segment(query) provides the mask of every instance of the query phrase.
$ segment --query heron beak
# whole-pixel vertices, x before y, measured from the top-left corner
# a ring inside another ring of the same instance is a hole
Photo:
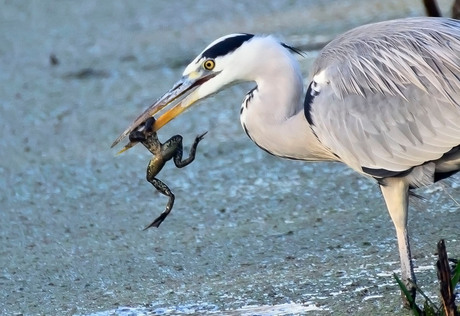
[[[211,73],[203,75],[196,72],[191,73],[191,74],[184,76],[167,92],[135,119],[133,123],[115,140],[111,146],[111,148],[115,146],[125,138],[133,131],[143,125],[148,118],[152,117],[168,105],[172,105],[172,108],[163,113],[155,122],[153,128],[154,132],[158,130],[180,114],[199,99],[192,93],[199,87],[199,86],[217,75],[217,73]],[[137,144],[137,142],[129,142],[118,154],[122,153]]]

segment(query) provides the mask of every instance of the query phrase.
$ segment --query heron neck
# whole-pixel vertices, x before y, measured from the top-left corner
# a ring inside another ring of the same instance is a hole
[[[304,115],[303,110],[303,88],[302,79],[299,72],[293,71],[289,74],[280,76],[280,80],[274,81],[256,80],[258,86],[246,97],[241,113],[241,123],[247,134],[257,145],[271,154],[285,158],[316,161],[337,159],[318,141]]]

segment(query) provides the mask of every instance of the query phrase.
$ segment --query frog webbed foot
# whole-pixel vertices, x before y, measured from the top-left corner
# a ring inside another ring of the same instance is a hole
[[[160,214],[153,222],[143,229],[145,230],[150,229],[148,228],[154,227],[158,228],[160,225],[164,220],[167,216],[169,214],[165,213]]]
[[[143,229],[146,230],[149,228],[154,227],[158,228],[160,225],[169,214],[170,213],[174,203],[174,195],[171,193],[170,192],[169,198],[170,198],[166,207],[164,211],[150,224],[146,227]]]
[[[209,132],[207,131],[205,132],[200,135],[196,136],[194,144],[195,148],[202,139],[203,141],[204,136]]]

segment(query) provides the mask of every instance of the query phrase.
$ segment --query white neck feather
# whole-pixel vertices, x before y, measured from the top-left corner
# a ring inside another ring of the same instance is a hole
[[[265,65],[253,72],[256,76],[252,79],[257,83],[257,88],[248,94],[242,105],[241,114],[241,123],[248,135],[257,145],[276,156],[304,160],[337,160],[319,141],[313,133],[305,117],[303,107],[304,90],[302,77],[298,63],[284,47],[280,46],[280,50],[270,51],[271,55],[264,54]]]

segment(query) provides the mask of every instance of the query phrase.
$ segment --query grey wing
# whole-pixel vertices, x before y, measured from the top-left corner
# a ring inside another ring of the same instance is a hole
[[[385,22],[356,29],[331,42],[321,53],[314,67],[312,80],[306,96],[305,107],[307,118],[319,140],[342,160],[356,170],[376,176],[402,173],[430,161],[435,161],[460,144],[460,22],[447,19],[418,18]]]

